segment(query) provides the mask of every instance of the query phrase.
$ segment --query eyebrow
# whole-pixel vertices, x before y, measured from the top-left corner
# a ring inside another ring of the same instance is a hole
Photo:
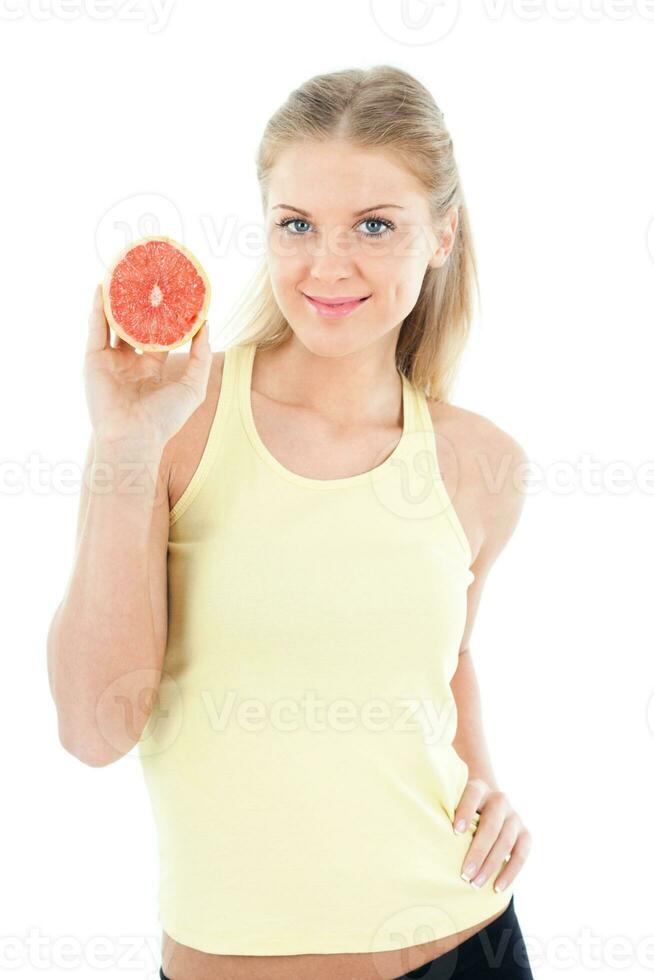
[[[360,210],[353,213],[355,217],[366,213],[384,208],[393,208],[404,209],[402,206],[394,204],[378,204],[378,205]],[[311,217],[310,213],[300,208],[285,204],[277,204],[271,209],[273,210],[278,208],[292,210],[302,214],[307,217]]]

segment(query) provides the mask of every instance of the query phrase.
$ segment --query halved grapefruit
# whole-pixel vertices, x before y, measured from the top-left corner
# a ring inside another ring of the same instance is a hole
[[[163,236],[149,236],[131,243],[118,254],[110,266],[103,283],[103,296],[105,313],[110,327],[134,348],[144,351],[159,351],[172,350],[190,340],[205,322],[210,300],[210,284],[207,275],[194,255],[185,247],[173,239]]]

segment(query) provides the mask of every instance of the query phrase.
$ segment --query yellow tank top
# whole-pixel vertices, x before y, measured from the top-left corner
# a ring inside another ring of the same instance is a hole
[[[450,688],[466,617],[466,591],[472,579],[470,546],[438,472],[433,426],[425,396],[403,376],[403,433],[393,452],[371,471],[324,481],[287,470],[268,450],[257,433],[251,408],[251,377],[256,344],[251,342],[226,349],[220,396],[203,456],[186,490],[171,511],[168,556],[168,639],[158,701],[137,746],[157,828],[160,860],[159,921],[176,941],[207,953],[256,955],[375,952],[423,943],[474,925],[507,906],[513,888],[496,894],[492,877],[478,891],[459,876],[479,816],[463,835],[455,835],[451,821],[468,777],[468,767],[452,746],[457,710]]]

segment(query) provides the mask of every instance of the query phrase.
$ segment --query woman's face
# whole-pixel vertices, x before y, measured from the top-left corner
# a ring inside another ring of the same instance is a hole
[[[402,322],[416,303],[427,267],[440,265],[446,260],[456,231],[456,209],[452,209],[439,237],[431,222],[427,201],[416,179],[400,163],[382,151],[361,150],[344,141],[336,140],[325,143],[308,142],[295,145],[281,152],[270,175],[266,220],[268,263],[273,291],[283,315],[304,345],[315,353],[340,354],[363,348],[388,334],[395,344]],[[330,316],[310,303],[306,296],[335,299],[368,297],[346,315]]]

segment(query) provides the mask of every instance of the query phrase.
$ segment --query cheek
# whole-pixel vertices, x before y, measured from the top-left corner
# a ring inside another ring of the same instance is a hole
[[[299,300],[298,283],[302,281],[302,274],[289,260],[281,260],[268,257],[268,269],[270,276],[272,290],[279,304],[288,305],[295,298]]]
[[[306,276],[307,261],[301,250],[297,247],[277,245],[277,250],[268,250],[267,257],[267,264],[272,278],[279,284],[280,288],[286,288]]]
[[[395,307],[399,307],[407,312],[415,305],[421,289],[425,270],[423,264],[418,264],[414,259],[402,260],[395,257],[380,273],[375,275],[378,285],[376,295]],[[374,286],[372,280],[368,280]]]
[[[297,306],[302,300],[302,298],[297,290],[296,284],[271,276],[271,288],[277,304],[282,313],[287,317],[291,317],[297,315]]]
[[[400,291],[399,300],[408,310],[412,309],[418,299],[424,279],[425,273],[424,265],[416,266],[414,263],[411,268],[407,269],[407,273],[402,282]]]
[[[266,242],[266,255],[269,266],[282,270],[287,266],[294,264],[301,260],[302,256],[302,248],[298,244],[297,240],[286,233],[282,233],[275,229],[269,233]]]

